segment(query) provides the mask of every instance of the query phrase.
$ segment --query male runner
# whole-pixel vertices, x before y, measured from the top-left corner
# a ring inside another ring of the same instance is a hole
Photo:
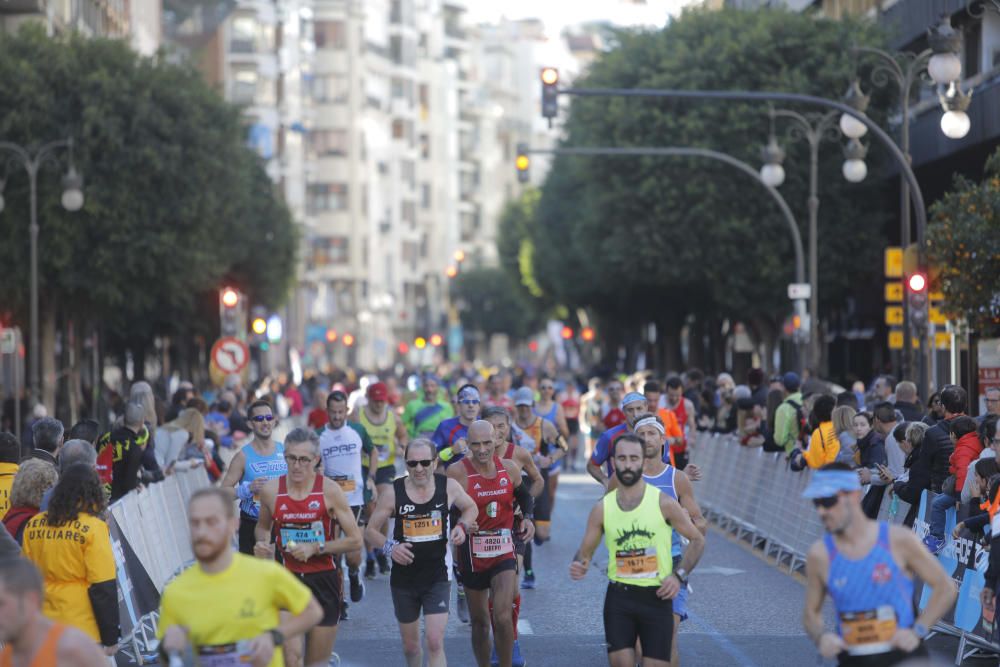
[[[609,556],[608,571],[609,583],[604,604],[604,624],[610,667],[633,667],[636,663],[635,649],[637,640],[641,641],[643,667],[666,667],[671,659],[674,619],[672,602],[682,587],[686,587],[688,574],[701,557],[705,542],[704,536],[692,523],[683,507],[669,495],[646,483],[642,476],[645,452],[642,442],[634,433],[619,437],[614,449],[614,472],[620,486],[604,496],[591,511],[582,543],[570,567],[571,578],[578,580],[584,577],[603,533]],[[679,564],[674,570],[671,553],[674,530],[690,541]]]
[[[632,426],[638,419],[640,415],[647,412],[647,403],[644,395],[635,392],[629,392],[622,400],[622,410],[625,415],[626,421],[605,431],[598,440],[587,466],[587,472],[607,489],[609,485],[613,467],[614,445],[619,438],[626,434],[632,433]],[[606,466],[606,472],[600,466]]]
[[[468,449],[467,436],[468,427],[478,418],[480,411],[480,392],[473,384],[465,384],[456,392],[457,416],[441,422],[431,438],[437,447],[440,458],[446,468],[464,457]]]
[[[446,562],[448,509],[454,505],[461,513],[461,518],[451,530],[450,541],[457,546],[465,542],[468,535],[475,531],[478,507],[455,480],[434,474],[437,456],[436,448],[430,440],[419,438],[408,443],[405,453],[408,476],[395,480],[389,491],[379,495],[374,512],[366,529],[366,537],[374,547],[389,555],[394,563],[390,576],[390,590],[403,644],[404,653],[408,667],[420,667],[422,663],[420,616],[423,611],[428,654],[428,667],[445,667],[446,661],[443,646],[443,637],[447,623],[450,592]],[[393,538],[387,540],[380,530],[390,517],[395,517]]]
[[[663,396],[662,387],[658,381],[646,381],[643,386],[643,394],[646,398],[648,411],[659,418],[664,427],[668,454],[673,454],[672,447],[680,446],[684,441],[684,431],[675,414],[672,410],[660,406]],[[669,457],[664,460],[674,461],[673,457]]]
[[[391,486],[396,475],[395,462],[397,451],[407,439],[406,429],[402,422],[393,411],[389,409],[389,397],[387,385],[381,381],[368,385],[366,393],[367,400],[364,405],[355,408],[353,421],[360,423],[368,434],[377,451],[378,464],[375,479],[377,493],[386,492]],[[389,572],[389,563],[385,556],[380,553],[376,554],[379,572],[384,575]],[[374,562],[369,551],[366,567],[366,576],[370,579],[375,577]]]
[[[192,546],[197,563],[168,583],[161,598],[157,635],[160,640],[160,665],[166,665],[171,654],[181,654],[190,645],[202,664],[250,664],[282,667],[285,663],[279,647],[286,641],[306,632],[321,619],[322,610],[307,587],[278,563],[257,559],[232,551],[231,542],[238,525],[231,491],[225,488],[208,487],[194,492],[189,502],[189,522]],[[279,621],[279,611],[289,612]]]
[[[345,495],[337,483],[317,473],[320,460],[319,437],[306,428],[296,428],[287,435],[285,441],[285,457],[288,467],[288,474],[268,482],[261,492],[260,513],[256,530],[255,553],[261,557],[273,559],[275,546],[270,543],[273,525],[277,530],[277,545],[286,567],[311,590],[323,609],[323,617],[316,628],[308,632],[305,665],[327,665],[336,639],[341,610],[342,590],[342,575],[338,567],[339,556],[360,549],[363,539]],[[286,646],[286,659],[292,659],[298,646]],[[338,540],[337,523],[345,535]]]
[[[320,449],[323,463],[323,474],[338,483],[345,495],[356,521],[360,521],[367,495],[374,495],[378,458],[371,455],[375,448],[364,427],[359,424],[347,422],[347,395],[341,391],[330,392],[326,400],[328,423],[319,434]],[[346,554],[350,587],[351,602],[358,602],[364,597],[364,586],[360,578],[361,549]],[[367,457],[367,476],[363,475],[362,458]]]
[[[816,471],[802,496],[812,500],[828,534],[811,546],[807,558],[807,592],[803,621],[806,631],[824,658],[837,658],[839,666],[880,667],[901,664],[918,655],[927,655],[921,643],[930,629],[954,604],[957,593],[952,579],[916,536],[906,528],[868,519],[861,507],[862,488],[856,472],[845,463],[831,463]],[[932,591],[929,601],[918,617],[913,616],[913,579],[918,576]],[[835,632],[826,630],[823,615],[824,599],[829,593],[838,620]]]
[[[563,456],[568,452],[570,432],[562,406],[555,401],[556,392],[555,381],[551,378],[543,377],[539,384],[540,399],[536,401],[533,410],[535,414],[552,424],[556,429],[564,444]],[[559,477],[563,464],[562,456],[554,459],[547,472],[548,481],[549,507],[550,514],[554,510],[555,500]]]
[[[532,390],[524,386],[514,393],[515,417],[512,432],[520,447],[530,451],[545,481],[545,488],[534,506],[535,534],[535,543],[540,544],[549,539],[551,526],[552,499],[550,470],[565,454],[568,448],[565,438],[558,432],[554,424],[534,413],[535,403]]]
[[[422,396],[414,398],[407,403],[402,418],[410,438],[426,438],[431,436],[441,422],[454,416],[454,411],[450,402],[442,398],[439,394],[440,385],[437,378],[428,372],[422,376]]]
[[[495,456],[495,440],[492,426],[487,421],[477,421],[470,425],[468,432],[469,457],[448,469],[448,476],[458,481],[474,500],[479,510],[476,529],[459,552],[460,571],[467,594],[472,624],[472,644],[478,667],[487,667],[490,663],[490,601],[492,597],[494,641],[500,667],[513,667],[513,630],[517,622],[513,617],[513,604],[516,587],[516,563],[513,540],[513,532],[521,532],[525,541],[530,540],[534,529],[526,511],[519,530],[515,527],[514,506],[515,497],[522,508],[531,508],[531,497],[522,481],[520,468],[513,461],[501,460]]]
[[[501,371],[490,375],[487,382],[486,395],[483,399],[483,404],[486,406],[501,407],[509,411],[513,411],[513,403],[510,396],[504,391],[504,378],[501,374]]]
[[[259,493],[268,481],[287,473],[283,443],[274,441],[272,437],[277,421],[270,403],[263,400],[257,400],[250,405],[247,411],[247,422],[253,434],[252,440],[238,451],[231,460],[220,485],[224,488],[235,487],[239,499],[240,515],[238,541],[240,553],[253,555],[255,541],[254,532],[259,514]]]
[[[665,407],[674,413],[681,430],[685,437],[678,443],[671,443],[670,448],[676,466],[683,470],[686,466],[688,460],[686,435],[695,433],[697,429],[696,419],[697,415],[694,404],[683,395],[684,387],[683,383],[679,377],[671,377],[666,382],[666,392]]]
[[[42,576],[31,561],[17,556],[0,559],[0,658],[0,665],[17,665],[44,666],[71,665],[75,667],[108,667],[108,658],[93,640],[78,629],[53,622],[42,614],[44,591]]]

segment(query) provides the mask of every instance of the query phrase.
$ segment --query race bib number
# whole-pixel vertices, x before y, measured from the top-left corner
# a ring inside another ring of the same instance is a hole
[[[886,652],[892,649],[891,641],[897,629],[897,623],[895,611],[892,606],[884,605],[874,610],[855,612],[840,612],[840,624],[841,634],[849,654],[854,655],[863,655]]]
[[[249,643],[245,641],[235,643],[203,646],[198,647],[198,667],[236,667],[251,664]]]
[[[473,534],[471,543],[473,557],[482,559],[499,557],[508,554],[513,553],[513,542],[511,534],[509,530],[504,529],[497,531],[481,531]]]
[[[357,487],[356,481],[352,477],[344,475],[346,476],[336,476],[334,479],[344,493],[350,493],[355,491]]]
[[[657,579],[659,574],[659,567],[655,547],[649,547],[638,549],[616,551],[616,573],[618,577],[630,579]]]
[[[405,540],[413,543],[436,541],[442,539],[442,519],[440,511],[432,511],[429,515],[411,516],[403,519],[403,535]]]
[[[294,524],[282,527],[280,531],[283,546],[288,549],[294,548],[296,544],[305,543],[321,543],[325,542],[325,534],[322,523],[323,522],[317,521],[310,524],[300,525]]]
[[[387,462],[390,457],[391,450],[389,446],[377,445],[376,447],[378,455],[378,462]]]

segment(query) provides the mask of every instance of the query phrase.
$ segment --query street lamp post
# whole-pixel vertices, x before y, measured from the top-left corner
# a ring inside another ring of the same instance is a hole
[[[64,139],[47,143],[33,152],[13,142],[0,141],[0,149],[9,153],[8,164],[23,166],[29,178],[29,197],[30,219],[29,227],[30,249],[30,341],[29,379],[32,403],[37,403],[40,399],[40,358],[38,298],[38,253],[37,246],[39,229],[37,217],[37,178],[39,170],[48,163],[56,164],[54,155],[57,150],[65,148],[70,151],[69,168],[63,179],[63,194],[61,200],[63,207],[70,212],[75,212],[83,206],[84,196],[82,190],[83,178],[75,168],[72,155],[73,147],[73,139]],[[0,181],[0,212],[5,208],[2,194],[6,179]]]
[[[818,214],[819,206],[818,185],[819,151],[821,142],[825,139],[838,140],[840,133],[838,129],[839,111],[829,111],[823,114],[815,113],[804,114],[786,109],[772,109],[770,110],[771,120],[771,135],[764,155],[774,154],[776,148],[780,151],[774,132],[774,118],[784,118],[792,121],[787,134],[793,139],[801,138],[806,140],[809,146],[810,160],[808,210],[809,217],[808,230],[809,280],[810,288],[809,311],[809,325],[808,365],[817,373],[820,360],[819,347],[818,306],[819,297],[818,286]],[[768,167],[773,167],[773,158],[769,157],[762,171],[762,177]],[[772,183],[776,185],[781,185],[775,176]]]

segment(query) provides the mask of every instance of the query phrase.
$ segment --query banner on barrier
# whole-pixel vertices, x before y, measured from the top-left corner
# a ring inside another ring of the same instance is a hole
[[[945,533],[946,544],[937,557],[938,561],[952,577],[958,588],[958,596],[955,606],[942,618],[942,622],[952,625],[969,634],[974,635],[990,643],[997,643],[997,631],[994,613],[983,609],[979,597],[985,583],[985,576],[988,566],[989,552],[975,541],[964,536],[956,540],[951,536],[958,519],[956,509],[950,508],[946,512]],[[919,512],[913,526],[914,532],[922,539],[928,534],[932,500],[936,495],[925,490],[921,497]],[[915,594],[919,597],[919,607],[922,611],[930,600],[930,589],[917,581]]]
[[[113,516],[108,516],[108,524],[116,566],[118,584],[121,636],[139,638],[144,634],[138,631],[142,626],[145,617],[158,612],[160,595],[134,550]],[[116,658],[116,664],[120,667],[143,663],[136,660],[130,651],[120,651]],[[145,652],[146,647],[138,646],[140,653]]]

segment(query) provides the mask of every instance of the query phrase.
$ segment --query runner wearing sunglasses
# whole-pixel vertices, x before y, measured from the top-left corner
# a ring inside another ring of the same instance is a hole
[[[838,665],[856,667],[898,665],[926,652],[921,643],[931,628],[953,605],[957,594],[951,578],[911,530],[867,519],[861,507],[862,489],[856,473],[845,463],[831,463],[815,472],[802,497],[812,499],[827,534],[811,546],[807,558],[807,595],[803,620],[805,628],[824,658],[838,658]],[[913,604],[914,578],[920,578],[933,592],[924,610],[914,619]],[[836,631],[825,630],[823,614],[824,599],[828,593],[833,601],[837,622]]]
[[[390,590],[408,667],[419,667],[422,663],[420,616],[423,611],[429,667],[442,667],[446,664],[443,643],[449,608],[450,586],[447,575],[446,554],[449,540],[455,546],[464,544],[469,535],[477,530],[478,507],[456,480],[434,474],[437,461],[437,452],[433,442],[420,438],[409,442],[404,453],[408,475],[395,480],[391,488],[379,495],[365,535],[371,545],[393,560],[390,578]],[[461,516],[448,535],[448,509],[453,506],[461,512]],[[388,540],[382,533],[382,529],[390,517],[395,517],[393,537]]]
[[[437,428],[431,438],[437,448],[439,457],[445,468],[462,459],[468,451],[467,433],[469,425],[479,418],[481,403],[480,391],[473,384],[467,384],[460,387],[456,395],[456,404],[457,416],[442,421]]]
[[[240,514],[238,537],[239,552],[253,556],[255,540],[254,531],[259,514],[259,493],[268,481],[287,473],[283,444],[273,440],[272,435],[277,422],[271,404],[264,400],[257,400],[247,408],[247,421],[253,434],[252,440],[238,451],[230,462],[220,486],[224,487],[234,487],[239,500]]]

